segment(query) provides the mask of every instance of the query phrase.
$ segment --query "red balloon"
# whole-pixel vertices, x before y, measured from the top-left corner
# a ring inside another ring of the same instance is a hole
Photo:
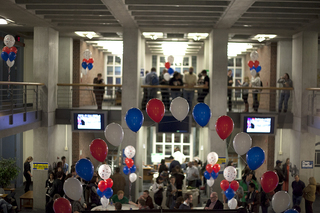
[[[108,147],[105,141],[101,139],[96,139],[92,141],[90,145],[90,150],[91,154],[94,158],[100,162],[103,162],[105,160],[108,153]]]
[[[232,119],[228,116],[220,116],[216,122],[215,128],[217,133],[222,140],[226,139],[232,132],[234,127],[234,123]]]
[[[216,173],[218,173],[220,170],[220,165],[219,164],[215,164],[213,167],[213,171]]]
[[[259,65],[259,61],[257,59],[254,63],[254,67],[256,67],[256,69]]]
[[[98,185],[98,189],[99,188],[101,192],[105,191],[108,187],[107,183],[105,181],[101,180]]]
[[[261,187],[263,188],[264,192],[268,193],[273,191],[277,186],[279,182],[278,174],[277,176],[276,172],[270,171],[268,171],[264,173],[261,178]]]
[[[239,185],[238,181],[235,181],[235,180],[231,182],[230,185],[231,189],[234,189],[232,190],[237,191],[239,187]]]
[[[94,62],[93,58],[89,58],[88,62],[86,63],[94,63]]]
[[[254,63],[254,62],[250,60],[248,63],[248,65],[251,69],[253,67]]]
[[[154,98],[154,99],[149,100],[146,106],[146,111],[150,118],[154,121],[158,123],[161,121],[165,113],[165,107],[162,101],[158,99]]]
[[[213,170],[213,165],[209,164],[207,164],[206,167],[206,171],[210,173],[211,174]]]
[[[72,211],[72,207],[69,201],[70,200],[68,200],[64,198],[59,198],[54,201],[53,208],[55,213],[71,213]]]
[[[229,182],[227,180],[223,180],[220,182],[220,186],[223,191],[226,191],[229,187]]]
[[[16,46],[15,48],[14,46],[10,48],[10,52],[14,52],[16,55],[17,53],[18,52]]]
[[[105,182],[107,186],[107,188],[111,188],[113,185],[113,180],[110,178],[109,178],[105,180]]]
[[[83,59],[83,63],[84,62],[88,63],[88,60],[87,59]]]
[[[130,168],[134,165],[134,161],[130,158],[126,158],[125,161],[126,165]]]
[[[4,48],[3,46],[2,52],[5,52],[9,54],[10,52],[10,48],[6,46]]]
[[[165,65],[166,68],[169,69],[171,65],[170,62],[166,62]]]

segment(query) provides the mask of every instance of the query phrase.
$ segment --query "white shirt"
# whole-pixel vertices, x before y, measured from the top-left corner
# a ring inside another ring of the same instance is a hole
[[[187,180],[191,181],[194,180],[199,179],[199,172],[197,167],[193,166],[192,167],[188,167],[186,172],[187,176]],[[194,173],[195,175],[196,173],[197,177],[193,176]]]
[[[179,161],[180,164],[183,164],[184,163],[186,158],[184,154],[179,151],[176,151],[173,155],[173,156],[175,160]]]

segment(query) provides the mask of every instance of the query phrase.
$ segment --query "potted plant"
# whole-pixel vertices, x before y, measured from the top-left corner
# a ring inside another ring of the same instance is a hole
[[[16,160],[11,158],[7,159],[1,158],[0,161],[0,187],[4,188],[9,185],[10,185],[11,181],[15,179],[18,175],[20,171],[20,169],[16,164]]]

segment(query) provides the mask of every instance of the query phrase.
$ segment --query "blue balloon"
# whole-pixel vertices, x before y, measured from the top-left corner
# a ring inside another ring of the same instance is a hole
[[[169,67],[168,72],[171,76],[174,72],[175,71],[171,68],[170,69]]]
[[[98,188],[97,189],[97,195],[98,193],[99,197],[103,197],[104,196],[104,192],[100,192],[102,191]]]
[[[285,213],[297,213],[299,212],[295,209],[289,209],[284,212]]]
[[[88,66],[89,71],[90,70],[93,68],[93,64],[92,63],[88,63],[87,68]]]
[[[212,171],[211,176],[214,180],[215,179],[218,177],[219,173],[214,173],[216,172]]]
[[[90,181],[92,179],[94,171],[94,167],[91,162],[87,159],[81,159],[76,163],[75,170],[76,168],[76,173],[83,179],[87,181]]]
[[[16,56],[16,53],[12,52],[10,52],[9,55],[9,60],[11,61],[15,60]]]
[[[127,111],[125,118],[127,125],[133,132],[137,132],[141,127],[143,123],[144,119],[143,113],[137,108],[131,108],[131,109]]]
[[[130,169],[130,173],[135,173],[136,170],[136,166],[134,164]]]
[[[210,119],[212,114],[211,115],[211,111],[208,105],[204,103],[198,103],[194,108],[192,114],[194,119],[199,125],[203,127],[206,126]]]
[[[103,193],[104,195],[107,199],[111,198],[112,194],[113,196],[113,192],[112,188],[107,188]]]
[[[232,190],[230,186],[225,192],[225,194],[228,199],[229,200],[230,200],[234,197],[235,193],[234,194],[233,188]]]
[[[1,58],[5,61],[7,61],[9,57],[9,54],[6,52],[2,52],[1,54]]]
[[[82,68],[86,69],[88,66],[86,62],[82,62]]]
[[[252,70],[256,68],[253,66],[249,69]]]
[[[209,172],[205,171],[204,173],[204,177],[207,179],[210,179],[211,177]]]
[[[261,66],[260,65],[256,68],[256,72],[260,72],[261,70]]]
[[[129,166],[124,166],[123,169],[124,174],[127,175],[129,174],[130,170],[128,167]]]
[[[264,163],[265,159],[265,154],[264,150],[263,150],[259,147],[253,147],[247,152],[246,156],[246,160],[248,165],[251,170],[255,170],[257,169]]]

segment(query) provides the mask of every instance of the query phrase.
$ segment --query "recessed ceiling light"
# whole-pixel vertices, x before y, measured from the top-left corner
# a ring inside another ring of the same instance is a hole
[[[261,42],[265,40],[269,40],[274,38],[278,35],[272,34],[259,34],[255,35],[252,39],[253,40],[259,40],[257,41]]]
[[[252,27],[252,25],[242,25],[245,27]]]
[[[0,25],[7,25],[8,23],[6,19],[1,17],[0,18]]]
[[[95,37],[99,37],[99,35],[92,31],[76,31],[75,33],[80,36],[82,37],[86,37],[90,39],[94,38]]]

